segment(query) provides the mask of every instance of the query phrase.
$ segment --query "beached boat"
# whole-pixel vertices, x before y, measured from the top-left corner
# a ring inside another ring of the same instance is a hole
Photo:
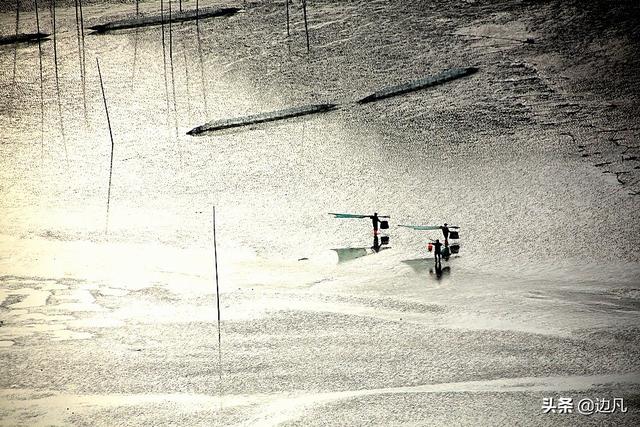
[[[215,131],[237,127],[245,126],[273,121],[282,120],[290,118],[326,112],[333,110],[337,108],[337,104],[314,104],[304,106],[246,116],[242,117],[212,121],[197,127],[186,133],[189,135],[198,135],[207,132]]]
[[[169,22],[169,16],[166,11],[164,15],[158,14],[142,16],[114,21],[103,24],[99,24],[88,27],[98,33],[103,33],[111,31],[149,26],[156,26]],[[172,23],[206,19],[208,18],[234,15],[242,9],[235,7],[227,7],[225,8],[209,8],[193,9],[180,12],[172,12],[171,19]]]
[[[456,79],[473,74],[479,70],[474,67],[467,67],[465,68],[454,68],[446,70],[435,76],[431,76],[398,85],[388,87],[375,92],[357,101],[360,104],[372,102],[410,92],[434,86]]]

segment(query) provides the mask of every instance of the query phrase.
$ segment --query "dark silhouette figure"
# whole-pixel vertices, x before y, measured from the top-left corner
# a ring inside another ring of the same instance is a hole
[[[389,228],[388,220],[383,220],[380,218],[391,218],[388,216],[379,216],[377,212],[372,215],[358,215],[348,214],[330,213],[330,215],[334,215],[338,218],[369,218],[372,223],[374,240],[371,249],[377,253],[384,248],[382,247],[389,244],[389,237],[386,235],[380,235],[379,231],[380,229],[385,230]]]
[[[445,244],[447,247],[448,245],[448,239],[450,235],[450,229],[456,229],[460,228],[457,226],[453,226],[449,227],[447,223],[444,223],[444,225],[440,227],[443,233]]]
[[[379,252],[382,248],[383,245],[387,245],[389,242],[388,236],[382,236],[379,240],[379,229],[388,229],[388,221],[383,221],[379,218],[390,218],[386,216],[379,217],[376,211],[374,214],[368,217],[372,222],[374,239],[372,248],[375,252]]]
[[[368,217],[372,220],[373,229],[374,231],[374,235],[377,235],[378,233],[379,225],[381,222],[378,216],[377,212],[376,212],[371,216]]]
[[[443,244],[437,239],[436,238],[435,242],[432,242],[434,250],[434,256],[435,260],[436,268],[440,265],[441,265],[442,255],[442,248]]]

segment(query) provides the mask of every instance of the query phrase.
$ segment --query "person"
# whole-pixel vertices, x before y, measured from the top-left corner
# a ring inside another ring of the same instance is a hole
[[[444,225],[440,227],[443,233],[444,237],[445,246],[448,246],[448,240],[450,232],[450,228],[453,229],[457,229],[460,227],[454,226],[449,227],[447,223],[444,223]]]
[[[448,238],[450,230],[449,230],[447,222],[446,224],[445,222],[443,226],[441,226],[441,229],[443,233],[445,241],[445,245],[448,241]]]
[[[434,243],[433,241],[432,244],[434,248],[434,255],[436,266],[441,265],[441,257],[442,259],[441,249],[443,245],[437,238]]]
[[[372,220],[373,229],[374,231],[374,235],[377,235],[378,233],[378,228],[381,221],[380,220],[378,216],[377,212],[376,212],[371,216],[368,217]]]

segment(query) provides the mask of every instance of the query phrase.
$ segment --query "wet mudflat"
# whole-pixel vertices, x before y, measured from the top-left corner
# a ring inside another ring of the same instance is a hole
[[[637,176],[637,82],[630,77],[637,61],[632,4],[624,2],[606,11],[576,2],[435,2],[429,6],[399,2],[319,2],[310,9],[311,53],[307,55],[300,9],[293,5],[292,38],[285,39],[284,5],[249,2],[244,12],[226,19],[165,27],[165,63],[161,28],[130,30],[86,38],[86,122],[73,5],[57,9],[59,84],[56,88],[51,43],[43,44],[45,116],[41,124],[37,45],[18,49],[16,85],[12,85],[14,50],[2,49],[1,153],[0,418],[7,425],[94,424],[272,425],[465,424],[597,425],[603,423],[638,425],[638,309],[640,305]],[[368,246],[369,224],[329,218],[327,211],[366,213],[376,210],[392,216],[392,223],[456,223],[462,226],[463,246],[448,275],[438,281],[425,260],[424,267],[403,262],[426,256],[427,234],[393,229],[390,250],[339,264],[331,248]],[[360,98],[375,89],[434,75],[449,67],[478,67],[472,77],[364,106],[346,106],[335,113],[194,138],[185,133],[203,122],[308,104]],[[542,414],[544,397],[625,397],[627,414]],[[222,348],[218,353],[211,238],[211,204],[217,205],[222,299]],[[110,147],[94,57],[100,57],[115,143],[109,234],[104,233]],[[134,6],[104,3],[85,6],[86,24],[130,16]],[[12,32],[14,15],[2,14],[2,34]],[[65,137],[60,130],[56,90],[60,90]],[[160,3],[144,2],[142,13],[157,13]],[[23,12],[26,33],[33,17]],[[51,32],[44,10],[43,31]]]

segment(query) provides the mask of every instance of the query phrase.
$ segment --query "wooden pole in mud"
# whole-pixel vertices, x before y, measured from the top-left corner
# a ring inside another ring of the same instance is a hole
[[[217,253],[216,230],[216,223],[215,206],[213,206],[212,216],[213,226],[214,253],[215,278],[216,288],[217,315],[218,338],[219,368],[219,374],[221,378],[221,325],[220,327],[221,319],[220,302],[219,285],[218,272]]]
[[[81,39],[82,53],[81,57],[82,61],[82,80],[83,102],[85,124],[88,128],[89,123],[88,120],[86,98],[86,59],[85,38],[82,3],[82,0],[78,0],[79,8],[79,14],[81,35]]]
[[[166,47],[166,41],[164,25],[164,0],[161,0],[160,4],[161,10],[161,32],[162,40],[163,60],[164,82],[165,90],[166,106],[167,122],[167,126],[169,126],[170,120],[170,108],[168,86],[167,70]]]
[[[184,39],[182,43],[183,52],[185,67],[185,80],[186,92],[187,98],[186,96],[187,110],[187,118],[190,122],[191,118],[191,104],[190,99],[189,82],[189,78],[188,61],[186,44],[185,44]]]
[[[137,54],[138,50],[138,39],[139,35],[138,32],[139,28],[136,28],[134,32],[134,48],[133,63],[132,67],[131,86],[131,90],[135,89],[134,88],[136,73]]]
[[[171,5],[171,0],[169,0],[169,59],[172,60],[173,56],[173,32],[171,24],[172,17],[171,14],[173,8]]]
[[[196,30],[198,46],[198,51],[200,67],[200,73],[202,89],[204,104],[204,115],[206,118],[208,114],[207,95],[207,90],[205,82],[204,68],[204,64],[202,50],[202,45],[199,26],[199,22],[196,20]]]
[[[132,91],[134,89],[135,77],[137,57],[138,37],[138,27],[135,28],[134,41],[134,48],[133,65],[132,70],[131,87]],[[136,7],[136,18],[140,17],[139,16],[139,4],[138,0],[135,1]]]
[[[78,46],[79,62],[80,69],[81,79],[84,83],[84,75],[82,65],[82,50],[80,30],[80,22],[78,4],[78,0],[74,1],[75,6],[76,28]]]
[[[286,6],[286,10],[287,28],[287,37],[291,36],[290,35],[290,21],[289,4],[289,0],[285,0]]]
[[[85,122],[85,126],[88,122],[88,119],[86,105],[86,90],[85,77],[84,60],[83,45],[81,37],[81,24],[79,8],[79,4],[78,0],[75,0],[75,7],[76,27],[78,47],[80,74],[82,86],[83,96],[83,109]]]
[[[17,40],[15,44],[14,42],[14,55],[13,72],[12,87],[15,91],[15,85],[17,69],[17,55],[18,45]],[[19,33],[19,0],[16,0],[16,23],[15,28],[16,40]]]
[[[55,8],[56,10],[56,0],[52,0],[51,5],[51,12],[53,24],[52,28],[53,38],[54,55],[55,77],[57,100],[58,111],[59,115],[59,122],[64,149],[66,162],[68,168],[69,163],[67,147],[66,140],[66,136],[63,117],[61,101],[59,78],[58,66],[57,43],[57,26]]]
[[[307,4],[306,0],[302,0],[303,10],[304,21],[305,25],[306,41],[307,49],[307,53],[309,53],[310,49],[309,35],[308,28],[307,14],[307,10],[306,6]]]
[[[106,97],[98,58],[96,58],[97,68],[100,81],[102,95],[104,104],[108,127],[111,144],[110,165],[109,176],[108,189],[107,208],[106,213],[105,234],[109,233],[108,232],[109,220],[110,198],[112,177],[113,161],[114,149],[114,143],[110,121],[108,110]]]
[[[173,58],[173,53],[172,42],[173,38],[172,31],[172,2],[173,1],[169,0],[169,55],[171,78],[173,101],[174,113],[175,125],[176,139],[179,136],[178,131],[178,122],[177,103],[175,85],[175,76]]]
[[[44,145],[44,97],[43,90],[44,92],[43,81],[43,75],[42,52],[41,40],[38,36],[39,65],[40,73],[40,89],[41,123],[41,136],[40,140],[41,144],[41,158],[43,157]],[[35,5],[35,9],[37,29],[37,33],[40,33],[38,2],[34,0]]]

